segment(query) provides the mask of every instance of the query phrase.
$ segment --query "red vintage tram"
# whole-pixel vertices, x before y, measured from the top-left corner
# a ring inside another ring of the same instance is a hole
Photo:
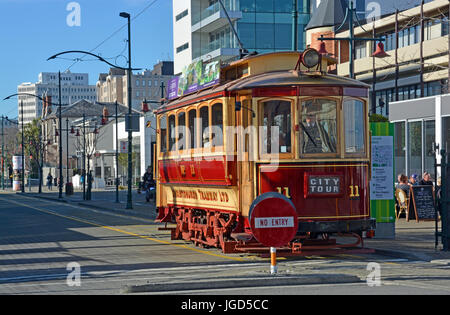
[[[320,246],[337,247],[330,235],[338,233],[351,234],[357,238],[355,245],[360,244],[363,231],[373,231],[375,223],[369,212],[370,145],[368,114],[368,85],[355,80],[329,74],[326,69],[335,62],[332,58],[321,55],[312,48],[302,52],[286,52],[249,56],[220,68],[220,82],[211,87],[175,98],[157,110],[157,149],[156,164],[158,221],[177,224],[172,229],[172,239],[190,240],[199,245],[220,247],[225,254],[262,248],[253,236],[249,221],[249,211],[257,197],[270,191],[291,199],[298,216],[298,232],[286,248],[294,252],[300,252]]]

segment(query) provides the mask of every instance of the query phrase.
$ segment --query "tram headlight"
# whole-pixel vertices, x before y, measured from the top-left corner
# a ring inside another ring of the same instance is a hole
[[[305,67],[310,68],[312,68],[318,65],[320,61],[320,55],[315,49],[309,48],[304,51],[302,55],[302,63]]]

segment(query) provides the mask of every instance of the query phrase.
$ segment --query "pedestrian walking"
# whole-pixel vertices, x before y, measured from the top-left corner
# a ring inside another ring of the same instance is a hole
[[[50,172],[47,177],[47,184],[48,190],[52,190],[53,180],[53,178]]]

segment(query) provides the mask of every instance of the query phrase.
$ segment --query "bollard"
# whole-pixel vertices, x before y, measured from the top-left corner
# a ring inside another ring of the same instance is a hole
[[[270,250],[271,262],[271,266],[270,270],[271,274],[277,274],[277,270],[276,255],[276,249],[275,247],[271,247]]]

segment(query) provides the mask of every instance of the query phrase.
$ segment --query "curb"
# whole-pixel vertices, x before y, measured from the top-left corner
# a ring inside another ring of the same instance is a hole
[[[94,205],[88,204],[90,203],[81,202],[77,202],[77,204],[82,206],[85,207],[94,209],[99,210],[113,212],[124,215],[130,215],[146,219],[153,220],[157,217],[153,217],[149,216],[151,215],[142,214],[142,213],[131,210],[122,210]]]
[[[77,204],[84,207],[102,211],[111,212],[123,215],[133,216],[144,219],[151,220],[155,220],[156,216],[147,215],[142,213],[131,210],[124,210],[111,208],[102,206],[92,205],[83,201],[75,200],[61,199],[43,196],[23,193],[16,193],[23,196],[41,199],[57,202],[62,202],[70,204]]]
[[[207,290],[243,287],[257,287],[272,286],[295,285],[333,284],[354,283],[359,283],[363,281],[358,277],[353,275],[337,274],[320,274],[316,275],[286,276],[280,276],[253,278],[236,278],[211,281],[206,280],[194,282],[162,283],[151,283],[143,285],[138,285],[124,286],[121,290],[122,294],[154,292],[179,291],[209,289]]]
[[[15,193],[24,196],[36,198],[52,201],[60,202],[69,203],[69,201],[65,199],[54,198],[50,197],[35,195],[33,195],[29,193],[23,193],[19,192],[21,193]]]

